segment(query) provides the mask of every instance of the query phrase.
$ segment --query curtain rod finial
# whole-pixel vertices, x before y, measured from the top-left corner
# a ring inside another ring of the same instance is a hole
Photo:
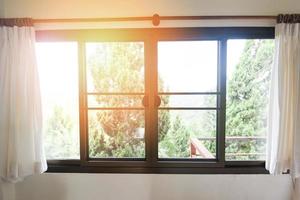
[[[160,23],[160,16],[158,14],[154,14],[152,18],[152,23],[154,26],[158,26]]]

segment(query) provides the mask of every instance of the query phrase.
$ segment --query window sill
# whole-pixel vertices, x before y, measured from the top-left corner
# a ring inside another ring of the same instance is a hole
[[[225,167],[125,167],[115,166],[111,167],[97,166],[83,166],[79,164],[48,164],[48,168],[47,173],[114,173],[137,174],[269,174],[268,170],[266,170],[263,164],[257,164],[249,165],[245,166],[241,164],[234,164],[230,163],[225,165]]]

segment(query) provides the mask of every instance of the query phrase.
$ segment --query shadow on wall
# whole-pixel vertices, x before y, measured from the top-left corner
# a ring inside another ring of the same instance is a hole
[[[141,200],[156,200],[152,197],[151,188],[153,175],[135,174],[63,174],[45,173],[47,174],[38,175],[28,178],[24,181],[16,185],[16,200],[88,200]]]
[[[57,179],[56,176],[35,175],[35,176],[28,177],[22,182],[17,183],[16,186],[16,192],[15,196],[16,196],[15,200],[32,200],[36,199],[43,200],[66,200],[67,198],[67,192],[65,187],[67,183],[62,179]]]
[[[300,193],[300,179],[298,178],[297,177],[294,187],[293,199],[294,199],[298,198],[296,197],[298,193],[299,195]]]
[[[5,182],[0,179],[0,200],[15,200],[15,185],[13,183],[9,183]]]
[[[4,199],[3,192],[3,184],[0,178],[0,200],[3,200]]]

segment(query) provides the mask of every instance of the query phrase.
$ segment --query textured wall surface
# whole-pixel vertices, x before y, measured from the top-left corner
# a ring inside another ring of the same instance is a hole
[[[81,200],[85,199],[90,200],[94,199],[101,200],[116,200],[118,199],[127,200],[218,200],[289,200],[291,183],[289,176],[253,175],[169,175],[147,174],[45,174],[43,175],[31,177],[16,186],[16,200]]]

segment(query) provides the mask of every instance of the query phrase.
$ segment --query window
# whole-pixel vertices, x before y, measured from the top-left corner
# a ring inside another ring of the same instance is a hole
[[[217,123],[216,119],[218,110],[217,105],[217,97],[218,93],[217,89],[218,53],[218,41],[214,40],[210,41],[176,41],[158,42],[158,93],[162,103],[158,108],[158,118],[159,158],[216,159],[216,131]],[[211,151],[207,150],[207,155],[202,155],[195,149],[191,150],[193,143],[198,143],[197,147],[207,148],[201,145],[198,139],[202,137],[211,137]]]
[[[43,111],[43,115],[45,150],[47,159],[79,159],[79,122],[78,81],[77,44],[76,42],[55,42],[51,43],[45,42],[40,42],[36,44],[38,68],[40,80]]]
[[[226,113],[226,160],[265,160],[266,145],[267,111],[269,98],[271,67],[273,59],[274,45],[274,41],[270,39],[250,39],[246,40],[228,40],[227,78]],[[239,55],[237,61],[235,55]]]
[[[49,164],[49,171],[58,172],[116,172],[149,173],[267,173],[264,166],[266,139],[266,115],[268,106],[270,74],[274,47],[274,28],[255,28],[201,28],[143,29],[56,31],[37,31],[37,50],[44,114],[44,131],[47,157]]]
[[[89,42],[85,44],[86,54],[86,69],[87,91],[87,114],[89,149],[88,155],[90,159],[103,158],[138,158],[145,159],[145,142],[144,138],[145,128],[145,110],[142,104],[142,99],[145,95],[144,67],[144,46],[143,42]]]

